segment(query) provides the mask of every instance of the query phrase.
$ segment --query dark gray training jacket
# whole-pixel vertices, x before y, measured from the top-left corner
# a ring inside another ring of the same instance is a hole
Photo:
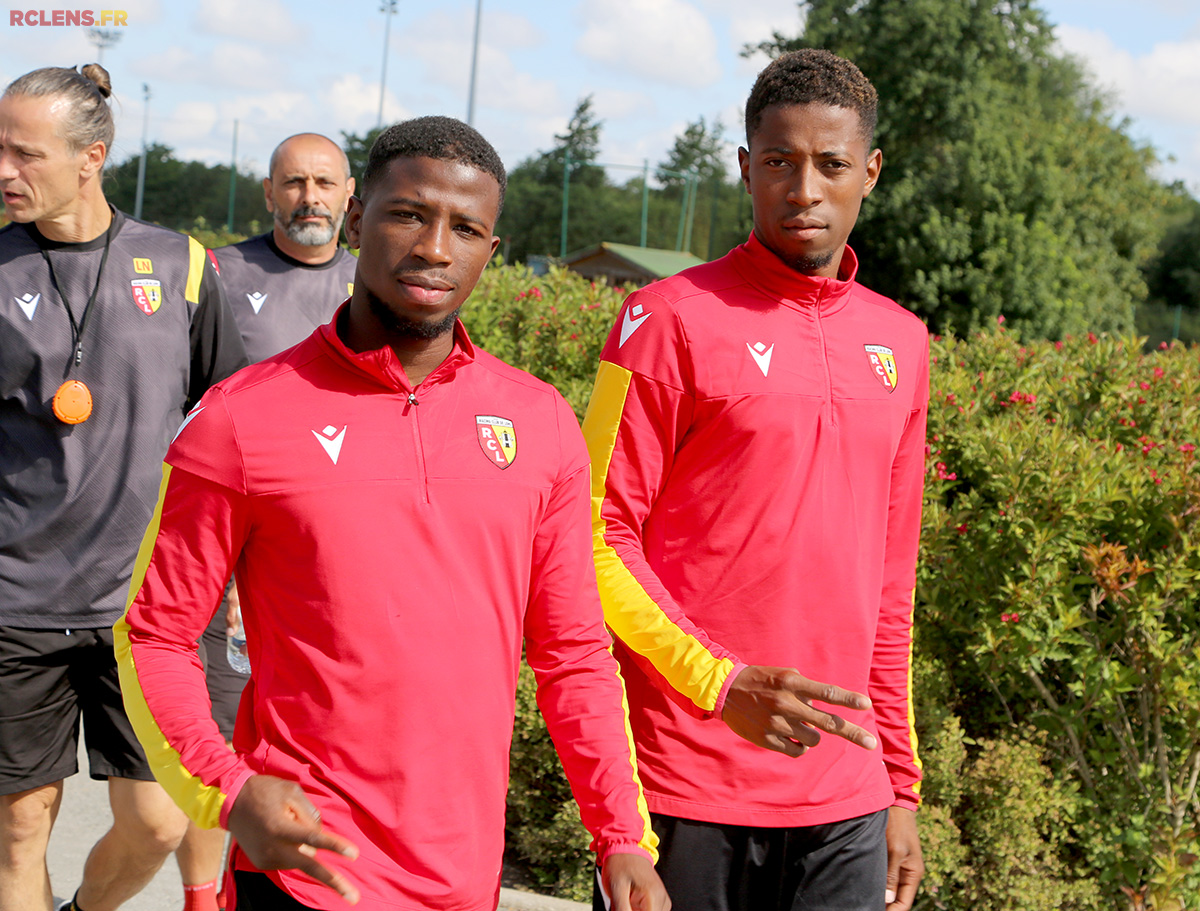
[[[114,232],[100,287],[82,337],[82,361],[76,367],[71,320],[41,251],[46,250],[78,324],[97,280],[106,235],[80,245],[50,242],[31,224],[12,224],[0,230],[0,625],[37,629],[109,627],[123,612],[136,553],[156,502],[164,454],[187,409],[212,384],[247,364],[245,351],[217,275],[202,246],[185,235],[114,213]],[[69,377],[89,386],[95,404],[90,419],[74,426],[59,422],[51,409],[55,390]]]

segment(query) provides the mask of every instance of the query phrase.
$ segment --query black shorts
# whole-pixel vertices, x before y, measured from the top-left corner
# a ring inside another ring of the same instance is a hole
[[[229,665],[227,654],[226,612],[227,606],[224,600],[201,637],[199,652],[205,667],[206,683],[212,707],[212,715],[226,741],[232,741],[235,720],[242,692],[249,679],[248,675],[240,674]]]
[[[11,794],[57,782],[77,772],[79,724],[82,717],[91,778],[99,780],[115,777],[149,781],[154,779],[143,751],[126,716],[120,692],[111,628],[58,630],[32,630],[0,626],[0,794]]]
[[[699,822],[651,813],[652,826],[660,839],[660,859],[656,867],[675,908],[688,911],[885,911],[887,857],[886,840],[887,810],[873,814],[830,824],[787,828],[749,827]],[[603,911],[604,903],[596,886],[592,908]]]
[[[320,911],[309,906],[302,904],[278,887],[266,874],[241,870],[236,870],[234,874],[236,889],[236,902],[231,911]]]

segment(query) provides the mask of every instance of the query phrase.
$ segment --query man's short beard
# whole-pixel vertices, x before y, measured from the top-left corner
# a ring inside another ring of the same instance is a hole
[[[370,311],[389,333],[402,338],[427,341],[436,339],[452,331],[457,320],[461,307],[442,318],[431,322],[420,322],[409,319],[392,311],[384,301],[364,287]]]
[[[785,263],[793,270],[806,275],[814,275],[831,264],[834,257],[833,251],[819,254],[809,254],[784,258]]]
[[[328,244],[337,237],[342,221],[342,217],[334,218],[328,210],[309,206],[301,206],[293,211],[285,224],[280,210],[274,212],[274,221],[292,242],[305,246],[320,247]],[[326,217],[330,220],[326,224],[298,222],[298,219],[314,215]]]

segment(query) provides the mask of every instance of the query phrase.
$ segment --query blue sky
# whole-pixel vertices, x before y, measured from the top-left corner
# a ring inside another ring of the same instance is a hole
[[[800,20],[794,0],[485,0],[475,124],[494,143],[508,166],[552,144],[580,98],[591,93],[603,125],[603,161],[633,166],[656,164],[688,121],[720,118],[727,128],[732,165],[745,94],[765,59],[742,60],[737,51],[776,29],[795,34]],[[172,146],[180,157],[225,163],[231,158],[234,120],[238,121],[238,166],[261,174],[274,144],[290,133],[309,129],[338,138],[341,130],[362,133],[377,123],[385,19],[378,0],[346,0],[338,6],[307,0],[107,0],[104,4],[67,0],[59,6],[76,9],[123,7],[129,20],[118,43],[103,53],[119,99],[115,161],[140,150],[144,107],[141,85],[150,85],[149,138]],[[1132,136],[1160,150],[1163,179],[1180,180],[1200,196],[1200,5],[1193,0],[1115,0],[1042,0],[1064,48],[1084,58],[1113,99],[1116,115],[1130,118]],[[400,0],[391,22],[384,120],[430,113],[466,117],[474,0],[429,3]],[[81,27],[17,27],[10,24],[11,5],[0,23],[0,82],[39,66],[72,64],[97,58]]]

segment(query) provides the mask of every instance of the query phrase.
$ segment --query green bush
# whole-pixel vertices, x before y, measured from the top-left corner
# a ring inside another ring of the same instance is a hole
[[[1100,909],[1143,904],[1154,911],[1193,909],[1200,890],[1200,799],[1200,612],[1198,608],[1200,509],[1200,366],[1196,350],[1177,345],[1143,354],[1140,340],[1093,336],[1026,343],[1004,328],[968,339],[939,339],[933,343],[928,468],[916,607],[914,689],[926,776],[921,824],[928,868],[920,908],[1022,911],[1027,908]],[[524,268],[491,267],[463,316],[479,346],[557,385],[582,416],[598,357],[624,294],[561,270],[536,278]],[[514,738],[508,834],[511,858],[533,881],[570,897],[587,893],[591,862],[573,804],[532,699],[528,674],[522,677]]]
[[[492,266],[485,271],[462,317],[475,343],[494,355],[556,386],[570,403],[581,421],[587,406],[601,351],[626,294],[625,290],[590,281],[566,269],[553,266],[547,274],[535,277],[527,266]]]
[[[917,598],[917,648],[948,680],[937,706],[919,706],[917,714],[955,712],[970,738],[1031,745],[1030,725],[1044,738],[1046,762],[1061,793],[1053,803],[1076,820],[1067,834],[1046,835],[1046,842],[1082,879],[1096,882],[1109,902],[1140,894],[1153,909],[1181,908],[1200,892],[1197,779],[1200,768],[1200,627],[1196,588],[1200,567],[1196,538],[1200,509],[1200,479],[1194,450],[1200,430],[1200,379],[1196,351],[1177,346],[1143,355],[1139,340],[1094,337],[1025,344],[1003,330],[966,341],[949,339],[934,343],[927,487]],[[967,842],[973,837],[967,816],[955,816]]]

